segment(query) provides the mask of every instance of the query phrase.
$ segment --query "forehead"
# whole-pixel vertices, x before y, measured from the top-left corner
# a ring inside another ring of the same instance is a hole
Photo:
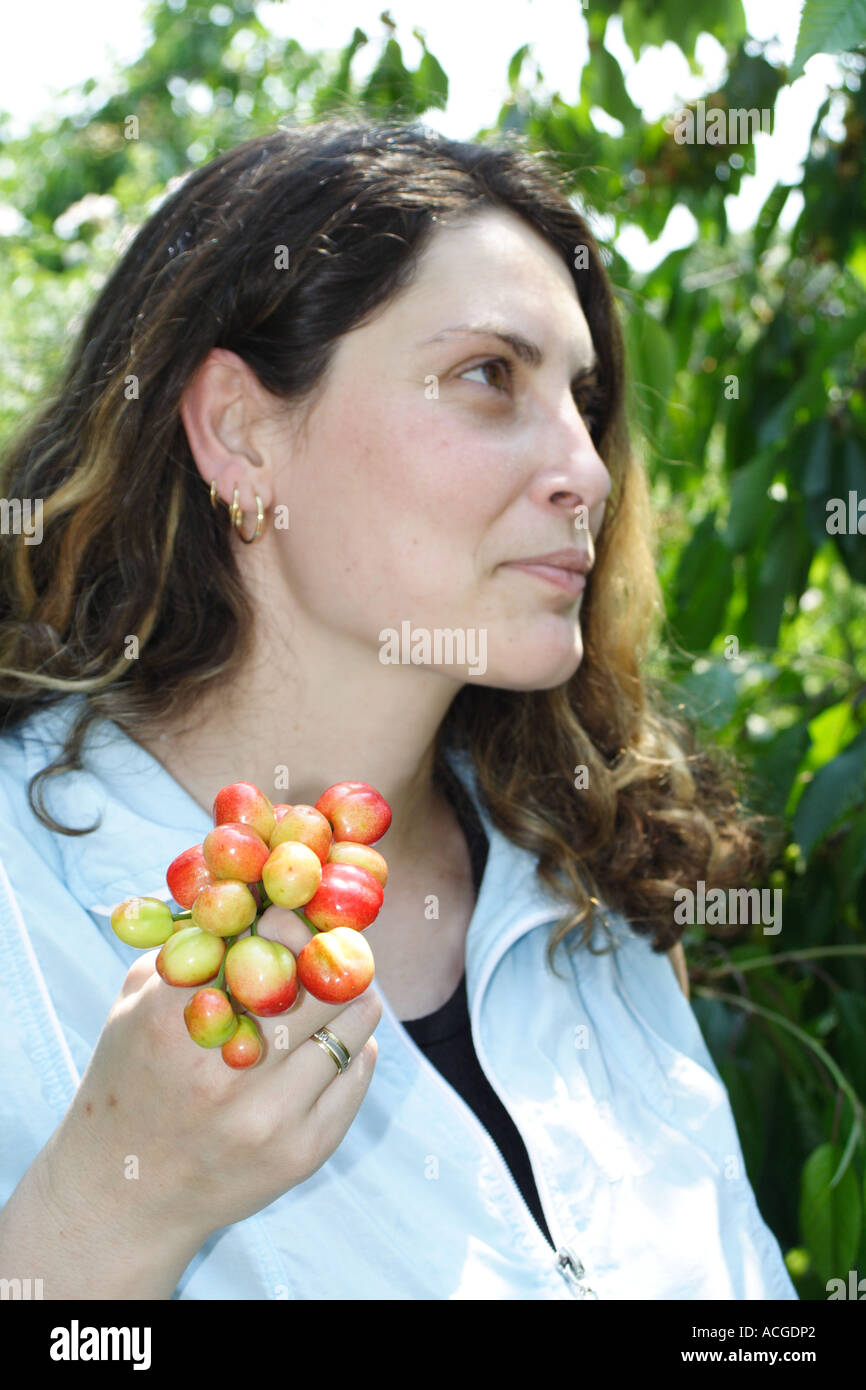
[[[385,332],[421,336],[425,328],[431,335],[446,324],[498,320],[540,342],[553,344],[558,340],[590,344],[590,334],[570,271],[559,252],[519,216],[507,210],[487,209],[437,227],[420,256],[413,281],[389,302],[380,321]]]

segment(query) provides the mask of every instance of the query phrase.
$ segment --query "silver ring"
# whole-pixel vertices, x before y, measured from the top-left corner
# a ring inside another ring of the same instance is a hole
[[[344,1072],[348,1067],[351,1059],[350,1054],[344,1044],[332,1031],[324,1027],[312,1034],[310,1038],[327,1051],[336,1065],[339,1073]]]

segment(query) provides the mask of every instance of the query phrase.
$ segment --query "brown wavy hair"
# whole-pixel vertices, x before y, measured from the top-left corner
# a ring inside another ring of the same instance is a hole
[[[755,876],[765,864],[763,840],[736,791],[737,766],[715,750],[698,748],[696,735],[641,673],[663,619],[646,477],[627,440],[623,345],[612,289],[595,239],[570,200],[567,177],[515,135],[492,145],[447,139],[420,124],[343,115],[247,140],[191,173],[140,228],[91,307],[52,395],[20,431],[0,470],[5,497],[43,500],[41,545],[4,536],[0,577],[0,729],[9,730],[33,712],[74,693],[84,697],[59,757],[32,777],[27,793],[36,818],[57,834],[89,834],[57,823],[44,807],[44,780],[80,766],[87,727],[104,716],[130,732],[189,711],[203,689],[241,669],[255,618],[228,538],[225,512],[213,510],[192,456],[177,406],[191,376],[215,346],[245,358],[266,390],[296,407],[315,400],[336,342],[405,285],[438,222],[493,207],[519,214],[559,253],[571,273],[599,360],[602,401],[591,432],[613,482],[582,607],[584,659],[573,677],[553,690],[514,692],[467,683],[457,693],[436,735],[432,776],[447,784],[446,747],[469,750],[489,816],[504,836],[537,856],[539,878],[569,907],[548,940],[550,961],[559,941],[588,946],[605,904],[618,911],[661,952],[676,945],[684,929],[673,922],[672,892],[700,880],[722,888]],[[290,247],[290,269],[274,272],[276,246]],[[139,660],[126,658],[128,634],[139,636]],[[576,791],[573,768],[586,766],[589,786]],[[587,247],[588,267],[576,266],[575,248]],[[138,380],[139,399],[127,399],[132,375]]]

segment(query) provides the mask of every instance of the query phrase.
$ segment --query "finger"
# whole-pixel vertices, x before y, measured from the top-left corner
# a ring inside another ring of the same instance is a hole
[[[331,1153],[339,1145],[354,1119],[373,1078],[378,1050],[376,1036],[370,1036],[345,1073],[335,1075],[313,1106],[307,1119],[325,1138],[325,1144]]]
[[[297,955],[312,937],[313,933],[297,915],[294,911],[273,904],[266,909],[259,919],[257,931],[259,935],[269,939],[279,941]]]
[[[307,1111],[311,1110],[331,1082],[344,1080],[352,1070],[352,1059],[356,1058],[380,1021],[382,1012],[381,999],[371,991],[366,992],[340,1011],[325,1025],[343,1045],[349,1055],[350,1061],[346,1072],[340,1072],[335,1061],[328,1051],[310,1035],[293,1050],[285,1065],[274,1077],[274,1085],[280,1092],[279,1103],[286,1106],[290,1096],[293,1104]]]
[[[299,982],[297,997],[290,1009],[282,1014],[257,1020],[270,1046],[269,1051],[284,1060],[311,1037],[313,1033],[339,1016],[348,1007],[344,1002],[332,1004],[320,1000],[310,994]],[[312,933],[293,911],[274,906],[268,909],[259,920],[259,935],[280,941],[297,955],[312,938]],[[373,988],[369,986],[358,999],[370,994],[375,1000],[381,1016],[381,1001]]]
[[[260,933],[263,937],[280,942],[297,954],[312,934],[295,913],[279,907],[273,907],[261,915],[260,925],[267,924],[268,930]],[[168,984],[154,969],[150,987],[158,991],[154,1002],[164,1013],[169,1006],[173,1014],[179,1012],[181,1016],[187,1003],[201,988],[226,988],[226,984],[218,985],[218,973],[206,981],[187,986]],[[259,1065],[271,1064],[285,1057],[286,1040],[281,1025],[286,1015],[262,1016],[243,1008],[239,1000],[234,1000],[235,1013],[248,1011],[263,1039],[264,1052]],[[295,1033],[297,1039],[310,1035],[303,1032],[304,1022]],[[251,935],[249,930],[237,934],[235,940],[243,939]],[[158,952],[152,952],[154,962]],[[226,942],[227,950],[232,947]]]
[[[326,1026],[330,1027],[351,1006],[344,1003],[331,1004],[317,999],[300,986],[298,996],[290,1009],[283,1014],[261,1019],[256,1016],[256,1021],[261,1027],[277,1060],[286,1060],[305,1044],[316,1031]],[[381,1001],[376,991],[369,987],[351,1003],[368,998],[374,1003],[379,1015],[381,1014]]]
[[[159,952],[159,948],[149,950],[136,958],[130,966],[125,977],[119,993],[120,997],[125,998],[137,993],[147,982],[151,975],[155,973],[155,962]]]

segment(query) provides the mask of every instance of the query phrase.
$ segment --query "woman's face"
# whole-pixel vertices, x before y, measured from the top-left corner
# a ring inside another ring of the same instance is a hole
[[[485,211],[461,226],[438,228],[421,259],[416,279],[370,322],[339,340],[324,389],[296,443],[277,448],[274,501],[289,506],[289,530],[277,532],[279,564],[303,625],[305,619],[374,651],[384,664],[422,652],[427,637],[431,669],[464,681],[511,689],[547,689],[567,680],[581,662],[580,594],[512,562],[566,550],[586,556],[601,525],[610,480],[579,407],[587,410],[593,381],[575,382],[595,361],[590,333],[567,268],[544,240],[511,212]],[[490,330],[497,328],[537,346],[541,361],[526,361]]]

